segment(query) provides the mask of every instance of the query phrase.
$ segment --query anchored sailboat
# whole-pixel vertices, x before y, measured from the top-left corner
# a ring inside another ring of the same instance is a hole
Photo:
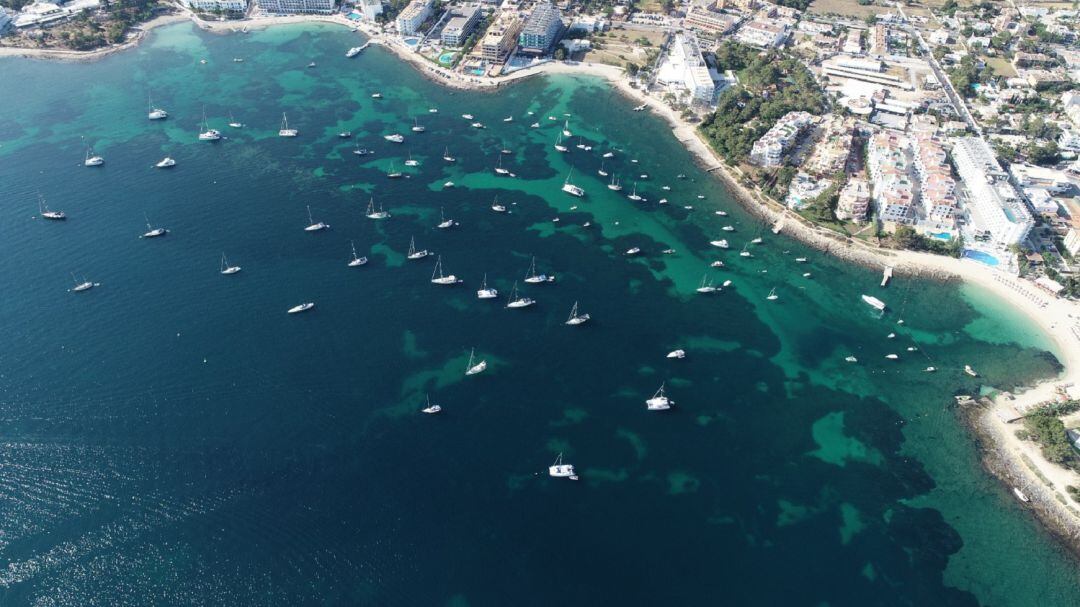
[[[461,283],[463,281],[452,274],[446,275],[443,274],[443,270],[441,256],[438,256],[436,265],[431,278],[431,283],[439,285],[453,285]]]
[[[239,266],[229,264],[225,254],[223,251],[222,255],[219,273],[223,275],[232,275],[240,272],[242,268]]]
[[[589,314],[578,314],[578,302],[575,301],[568,318],[564,324],[572,326],[575,326],[583,324],[591,318]]]
[[[584,197],[585,193],[584,189],[571,183],[570,179],[572,174],[572,167],[566,178],[562,187],[562,191],[577,197]]]
[[[651,399],[646,399],[647,409],[651,411],[668,410],[675,403],[664,394],[665,387],[663,383]]]
[[[279,131],[279,137],[296,137],[298,134],[298,130],[296,129],[289,128],[287,121],[287,116],[283,111],[281,125]]]
[[[350,239],[350,243],[352,258],[348,263],[348,267],[358,267],[367,264],[368,260],[367,256],[363,257],[358,256],[355,247],[354,242]]]
[[[483,279],[481,287],[477,292],[478,299],[492,299],[497,298],[498,294],[497,290],[493,288],[489,288],[487,285],[486,276],[485,272]]]
[[[315,222],[312,217],[310,206],[309,205],[306,207],[309,218],[309,225],[304,228],[305,231],[310,232],[315,232],[324,230],[330,227],[329,225],[322,222]]]
[[[508,302],[505,307],[509,309],[518,309],[528,307],[535,304],[535,300],[524,296],[518,296],[517,291],[516,282],[515,282],[508,300]]]
[[[549,466],[549,476],[556,478],[567,478],[571,480],[579,480],[579,477],[576,472],[573,465],[563,463],[563,454],[560,452],[553,465]]]
[[[550,283],[555,281],[555,276],[549,276],[545,274],[537,274],[535,256],[532,256],[530,268],[525,279],[525,283],[534,284]]]
[[[372,196],[369,200],[369,204],[367,208],[365,216],[369,219],[374,220],[380,220],[390,218],[390,213],[383,208],[382,203],[381,203],[376,211]]]
[[[475,349],[470,350],[470,356],[466,368],[465,374],[466,376],[478,374],[486,370],[487,364],[485,360],[475,361]]]
[[[430,254],[428,250],[417,250],[415,246],[415,238],[411,236],[409,249],[407,255],[407,260],[417,260],[422,259],[426,257]]]

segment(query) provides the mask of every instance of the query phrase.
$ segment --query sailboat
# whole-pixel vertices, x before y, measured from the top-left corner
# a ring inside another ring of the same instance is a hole
[[[576,472],[573,465],[563,463],[563,454],[560,452],[553,465],[549,466],[549,476],[556,478],[567,478],[571,480],[579,480],[579,477]]]
[[[407,159],[404,164],[410,167],[415,167],[420,165],[420,161],[413,159],[410,152]]]
[[[478,374],[486,370],[487,364],[485,360],[475,361],[475,349],[470,350],[470,356],[466,368],[465,374],[466,376]]]
[[[417,250],[415,247],[415,238],[411,236],[409,249],[407,255],[407,260],[417,260],[422,259],[426,257],[430,254],[427,250]]]
[[[505,307],[509,309],[516,309],[528,307],[535,304],[535,300],[524,296],[518,296],[515,282],[508,300],[508,302]]]
[[[242,268],[240,266],[230,265],[227,260],[225,253],[223,252],[221,259],[220,270],[219,269],[220,274],[225,275],[232,275],[240,272]]]
[[[322,222],[315,222],[312,217],[312,215],[309,204],[307,207],[307,211],[309,218],[309,225],[304,228],[305,231],[310,232],[315,232],[324,230],[330,227],[329,225]]]
[[[86,291],[92,289],[96,284],[87,280],[84,275],[82,282],[76,279],[74,273],[71,273],[74,284],[73,288],[68,290],[71,292],[81,292]]]
[[[283,111],[281,125],[278,133],[280,137],[295,137],[299,134],[297,129],[292,129],[288,127],[287,118],[286,114]]]
[[[651,399],[646,399],[647,409],[651,411],[666,410],[670,409],[674,402],[665,395],[664,392],[665,387],[663,383]]]
[[[424,414],[435,414],[440,413],[442,409],[440,405],[436,404],[432,405],[430,401],[430,397],[428,394],[426,402],[426,407],[421,410]]]
[[[430,281],[431,283],[439,285],[455,285],[464,282],[453,274],[445,275],[444,276],[440,254],[437,259],[437,262]]]
[[[228,126],[231,128],[243,128],[244,124],[236,121],[231,112],[229,114],[229,119]]]
[[[443,208],[440,208],[440,223],[436,225],[438,229],[449,229],[458,225],[459,225],[455,220],[445,218],[444,212]]]
[[[635,181],[633,190],[631,194],[626,197],[633,201],[640,201],[644,199],[636,193],[637,182]]]
[[[614,176],[612,176],[611,183],[607,186],[609,190],[616,191],[621,191],[622,187]]]
[[[166,235],[168,232],[168,230],[164,228],[154,228],[149,221],[148,216],[147,218],[144,213],[144,217],[146,220],[147,231],[139,238],[154,238]]]
[[[509,175],[510,171],[502,167],[502,154],[498,158],[497,165],[495,168],[495,173],[501,175]]]
[[[93,153],[92,147],[88,146],[86,154],[84,160],[84,166],[89,167],[93,167],[102,166],[105,161],[102,157]]]
[[[773,288],[772,288],[766,299],[770,301],[773,301],[778,299],[778,294],[777,296],[775,287]]]
[[[201,130],[197,138],[201,141],[217,141],[221,139],[221,132],[215,129],[209,128],[205,112],[204,110]]]
[[[507,208],[503,205],[499,204],[497,196],[496,196],[492,204],[491,208],[493,212],[503,213],[507,212]]]
[[[354,242],[350,239],[350,243],[352,258],[348,263],[348,267],[357,267],[365,265],[368,261],[368,257],[362,257],[358,256],[355,247]]]
[[[486,280],[486,274],[485,272],[483,279],[481,287],[477,292],[478,299],[492,299],[497,298],[498,294],[497,290],[493,288],[488,288]]]
[[[413,132],[420,133],[425,132],[426,128],[418,123],[418,119],[414,117],[414,126],[410,128]]]
[[[168,113],[163,109],[155,107],[152,102],[152,98],[148,94],[148,120],[162,120],[168,118]]]
[[[564,127],[562,131],[562,136],[567,137],[567,138],[572,137],[572,133],[569,129],[568,124],[568,120],[564,121]]]
[[[39,195],[39,215],[44,219],[58,221],[66,220],[66,214],[62,211],[54,211],[50,210],[43,196]]]
[[[390,213],[384,210],[381,202],[377,211],[375,208],[372,196],[369,200],[369,204],[367,208],[365,216],[370,219],[375,220],[380,220],[390,218]]]
[[[700,285],[696,290],[697,293],[708,294],[715,293],[717,289],[708,278],[706,274],[703,278]]]
[[[531,262],[530,268],[525,279],[525,283],[534,284],[551,283],[555,281],[555,276],[549,276],[545,274],[537,274],[536,269],[535,256],[533,256]]]
[[[597,170],[598,175],[603,176],[609,176],[609,174],[605,169],[605,168],[603,161],[601,167]]]
[[[585,193],[584,189],[570,182],[570,178],[572,174],[573,169],[572,167],[566,178],[562,187],[562,191],[577,197],[584,197]]]
[[[391,179],[401,178],[404,174],[400,171],[396,170],[394,163],[391,160],[389,171],[388,169],[387,177]]]
[[[744,245],[743,249],[739,252],[741,257],[745,257],[747,258],[752,257],[752,253],[751,252],[747,250],[749,245],[748,243]]]
[[[445,149],[444,147],[444,153],[442,157],[444,161],[449,162],[451,163],[456,162],[456,158],[450,155],[449,151],[447,146]]]
[[[571,326],[575,326],[583,324],[591,318],[589,314],[578,314],[578,302],[575,301],[568,318],[564,324]]]
[[[562,137],[563,136],[559,135],[553,147],[558,151],[563,153],[568,152],[568,148],[564,145],[562,145]]]

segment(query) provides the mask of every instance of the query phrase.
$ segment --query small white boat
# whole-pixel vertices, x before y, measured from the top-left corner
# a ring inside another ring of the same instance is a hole
[[[411,236],[409,249],[407,255],[407,260],[417,260],[422,259],[426,257],[430,254],[428,250],[417,250],[415,246],[415,238]]]
[[[661,198],[657,203],[661,205],[665,205],[669,202],[667,198]],[[689,209],[693,207],[683,207]]]
[[[88,148],[84,160],[84,166],[89,167],[96,167],[101,166],[105,163],[103,157],[94,154],[92,148]]]
[[[428,109],[428,112],[432,114],[438,113],[438,109],[433,107]]]
[[[348,267],[357,267],[362,266],[368,263],[368,258],[358,256],[353,241],[350,240],[351,253],[352,257],[347,264]]]
[[[279,136],[282,137],[290,138],[298,136],[298,129],[289,128],[286,115],[283,111],[281,124],[279,130]]]
[[[845,362],[853,363],[857,362],[857,358],[854,356],[850,356],[850,355],[844,358]]]
[[[470,121],[474,120],[474,115],[466,113],[467,114],[462,114],[461,117],[465,119]]]
[[[670,409],[674,402],[665,395],[664,390],[664,383],[653,396],[653,397],[646,400],[647,410],[653,411],[666,410]]]
[[[169,157],[165,157],[154,165],[157,168],[169,168],[175,166],[177,162],[173,158]]]
[[[583,324],[590,320],[590,314],[578,314],[578,302],[575,301],[568,318],[564,324],[571,326],[575,326]]]
[[[703,278],[700,285],[696,290],[697,293],[702,294],[710,294],[715,293],[717,289],[708,278],[706,274]]]
[[[515,119],[511,116],[509,116],[503,119],[504,124],[505,123],[508,123],[513,121]]]
[[[484,129],[485,127],[483,123],[479,122],[474,122],[470,125],[472,128],[479,129]]]
[[[72,276],[74,284],[73,288],[68,290],[71,292],[82,292],[87,291],[93,288],[97,284],[87,280],[84,276],[82,281],[77,280],[72,272]]]
[[[929,366],[924,369],[925,372],[935,372],[936,370],[936,368],[932,366]]]
[[[475,349],[471,349],[470,356],[466,368],[465,374],[466,376],[478,374],[486,370],[487,364],[485,360],[475,361]]]
[[[223,275],[231,275],[236,274],[240,272],[242,268],[239,266],[234,265],[230,265],[227,260],[225,253],[223,252],[221,259],[220,267],[219,272]]]
[[[732,285],[732,281],[730,280],[725,280],[722,284],[723,287],[726,288],[731,286]]]
[[[540,124],[539,122],[535,122],[530,125],[530,128],[540,128]]]
[[[905,349],[909,352],[913,352],[917,351],[917,348],[913,346],[910,346]]]
[[[431,404],[430,400],[430,396],[427,397],[426,405],[421,411],[426,414],[435,414],[440,413],[442,409],[440,405],[436,404]]]
[[[532,284],[553,283],[556,279],[554,275],[550,276],[543,274],[536,274],[536,267],[535,256],[533,256],[531,262],[530,268],[524,280],[527,283]]]
[[[715,213],[714,214],[718,216],[728,216],[728,214],[726,211],[718,210],[713,212]]]
[[[887,339],[894,339],[896,336],[896,334],[894,333],[890,333],[887,335]]]
[[[585,193],[584,189],[570,182],[570,178],[572,174],[572,167],[567,176],[562,187],[562,191],[577,197],[584,197]]]
[[[451,188],[455,187],[455,185],[453,181],[448,181],[443,183],[443,188]]]
[[[676,253],[676,250],[672,248],[667,248],[669,249],[663,249],[662,254],[668,255],[672,255]]]
[[[356,56],[363,51],[363,47],[352,47],[346,52],[345,56],[348,58],[352,58]]]
[[[633,256],[638,255],[641,251],[642,250],[638,247],[632,247],[625,252],[625,255],[629,256]]]
[[[369,200],[369,204],[366,210],[365,217],[372,220],[381,220],[390,218],[390,213],[383,208],[382,202],[376,210],[372,196]]]
[[[454,285],[462,283],[463,281],[452,274],[444,275],[441,260],[441,256],[439,256],[434,270],[430,282],[437,285]]]
[[[147,231],[139,238],[155,238],[163,236],[168,234],[168,230],[164,228],[154,228],[144,214],[144,218],[146,218],[146,223]]]
[[[871,296],[863,294],[861,297],[864,302],[878,310],[882,311],[886,308],[886,304],[878,298]]]
[[[315,302],[307,302],[294,306],[287,311],[288,314],[295,314],[305,312],[310,310],[315,307]]]
[[[884,358],[891,360],[898,360],[899,356],[896,354],[887,354]]]
[[[685,358],[686,354],[683,349],[677,349],[670,352],[666,355],[666,358],[673,359],[681,359]]]
[[[776,300],[778,299],[778,295],[776,294],[776,290],[774,287],[770,292],[766,298],[767,300],[772,301]]]
[[[573,465],[563,463],[563,455],[561,452],[555,461],[553,465],[549,466],[549,476],[556,478],[567,478],[571,480],[579,480],[579,477],[576,472]]]
[[[343,139],[347,139],[352,137],[352,132],[350,131],[342,131],[338,133],[338,138]]]
[[[764,240],[760,237],[756,237],[749,242],[752,244],[761,244]]]
[[[315,232],[324,230],[330,227],[329,225],[322,222],[315,222],[312,217],[310,207],[308,204],[307,209],[309,219],[309,223],[304,229],[304,231],[309,232]]]
[[[528,297],[518,295],[515,282],[505,307],[509,309],[516,309],[525,308],[534,305],[536,301]]]
[[[979,377],[978,373],[969,365],[965,365],[964,368],[964,372],[968,375],[972,377]]]
[[[395,143],[403,143],[404,137],[400,134],[394,133],[396,134],[385,135],[384,138],[386,140]]]
[[[459,225],[455,220],[445,218],[442,207],[440,210],[440,223],[436,225],[438,229],[449,229]]]
[[[721,268],[725,267],[724,261],[716,260],[710,263],[710,267],[717,268]]]
[[[371,98],[376,99],[382,99],[382,94],[378,92],[371,94]]]
[[[719,239],[710,241],[710,245],[718,248],[725,249],[729,249],[729,242],[725,239]]]
[[[734,232],[735,230],[736,229],[732,226],[730,225],[726,225],[721,228],[723,231],[730,232]]]
[[[66,220],[66,214],[62,211],[53,211],[49,209],[47,204],[44,199],[44,197],[39,194],[39,216],[46,220],[61,221]]]
[[[602,156],[602,158],[610,158],[614,156],[614,153],[609,151],[609,152],[604,153]]]
[[[496,289],[488,287],[486,280],[486,274],[485,272],[483,279],[481,287],[477,292],[478,299],[492,299],[497,298],[498,292]]]
[[[805,263],[808,261],[807,258],[803,257],[797,257],[795,260],[796,262],[801,263]]]
[[[153,121],[156,120],[163,120],[168,117],[168,113],[163,109],[154,106],[152,100],[148,95],[148,119]]]
[[[1013,493],[1021,502],[1026,503],[1030,503],[1029,497],[1020,489],[1016,487],[1013,487]]]
[[[418,123],[418,119],[414,118],[414,124],[411,128],[412,132],[421,133],[425,132],[426,128]]]

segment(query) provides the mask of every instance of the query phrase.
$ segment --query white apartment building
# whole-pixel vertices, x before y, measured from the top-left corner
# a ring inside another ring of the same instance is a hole
[[[712,79],[696,39],[693,34],[676,34],[674,42],[670,45],[668,53],[657,72],[657,82],[676,91],[685,91],[695,102],[708,104],[712,102],[715,92],[715,85]]]
[[[363,20],[370,22],[374,22],[377,16],[383,13],[383,7],[382,0],[355,0],[355,7],[362,16]]]
[[[195,11],[212,13],[219,12],[242,13],[246,12],[248,5],[248,0],[185,0],[188,7]]]
[[[947,162],[947,155],[940,141],[930,133],[919,133],[914,140],[914,168],[920,182],[920,201],[926,219],[942,227],[951,228],[954,224],[957,211],[956,185]]]
[[[754,20],[747,23],[740,28],[736,36],[739,41],[755,46],[768,48],[780,46],[787,39],[787,27],[780,23],[758,20]]]
[[[851,221],[862,223],[866,221],[871,199],[871,190],[869,182],[863,179],[854,178],[849,180],[840,191],[835,216],[842,221]]]
[[[418,28],[424,23],[431,14],[434,0],[412,0],[399,14],[395,22],[398,33],[402,35],[411,35],[416,33]]]
[[[335,8],[335,0],[257,0],[257,4],[259,8],[269,13],[282,14],[316,13],[329,14],[334,12]]]
[[[751,161],[762,166],[779,166],[783,164],[785,154],[796,143],[798,139],[813,123],[814,117],[806,112],[790,112],[784,116],[757,141],[753,145],[750,156]]]
[[[870,139],[868,150],[867,163],[874,185],[872,198],[876,205],[879,220],[900,223],[911,223],[915,217],[914,211],[916,190],[911,174],[911,163],[908,158],[909,142],[904,136],[889,132],[880,132]]]
[[[1034,224],[1032,215],[1008,180],[1007,176],[998,163],[990,146],[984,139],[976,137],[963,137],[955,140],[952,151],[952,158],[958,173],[970,194],[966,205],[970,215],[972,227],[979,232],[989,234],[995,243],[1003,247],[1024,242]]]
[[[443,27],[440,38],[443,45],[449,47],[461,47],[471,34],[480,20],[481,16],[480,7],[476,5],[466,5],[450,9],[451,13]]]

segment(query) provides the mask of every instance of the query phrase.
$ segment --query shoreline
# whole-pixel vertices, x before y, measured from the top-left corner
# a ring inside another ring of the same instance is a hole
[[[880,249],[815,225],[741,183],[739,170],[728,166],[701,137],[696,128],[655,97],[630,86],[619,67],[588,63],[545,62],[496,77],[468,77],[435,65],[406,46],[364,23],[350,21],[340,14],[250,18],[218,22],[205,22],[187,10],[153,18],[137,28],[138,34],[122,44],[91,51],[72,51],[0,47],[0,55],[80,61],[95,60],[138,45],[151,29],[189,19],[204,31],[225,34],[286,24],[325,23],[358,29],[373,44],[378,44],[417,69],[421,75],[448,88],[477,91],[493,91],[518,80],[546,74],[587,75],[604,79],[623,95],[666,121],[675,137],[706,172],[720,179],[735,201],[770,225],[782,220],[784,234],[843,261],[878,270],[892,266],[896,277],[910,276],[969,283],[993,294],[1032,322],[1055,344],[1062,374],[1021,390],[1012,398],[999,395],[990,407],[963,412],[974,435],[984,468],[1008,487],[1020,487],[1032,501],[1028,505],[1052,535],[1062,540],[1071,552],[1080,558],[1080,506],[1064,493],[1065,484],[1080,486],[1080,474],[1046,462],[1033,442],[1016,439],[1015,427],[1002,419],[1023,412],[1051,399],[1059,385],[1080,384],[1080,305],[1039,292],[1034,286],[974,261],[909,251]]]

